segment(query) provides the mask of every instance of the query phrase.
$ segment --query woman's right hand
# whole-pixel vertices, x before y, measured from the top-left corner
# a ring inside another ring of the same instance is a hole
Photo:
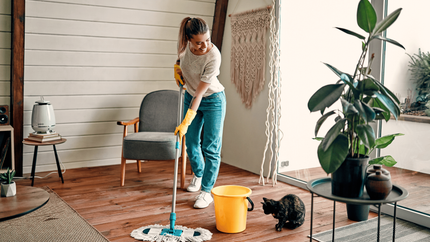
[[[174,67],[174,77],[178,86],[184,86],[185,82],[183,78],[182,73],[181,67],[177,64],[175,64]]]

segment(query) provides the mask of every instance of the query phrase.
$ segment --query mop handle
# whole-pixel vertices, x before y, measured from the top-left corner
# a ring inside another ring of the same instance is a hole
[[[172,202],[172,212],[170,213],[174,214],[175,212],[176,201],[177,181],[178,165],[178,161],[180,153],[180,143],[179,136],[180,138],[179,131],[176,137],[176,154],[175,158],[174,177],[173,191]],[[179,126],[182,121],[183,103],[183,87],[184,86],[180,85],[179,90],[178,105],[178,109],[177,126]],[[172,222],[171,225],[172,227]]]

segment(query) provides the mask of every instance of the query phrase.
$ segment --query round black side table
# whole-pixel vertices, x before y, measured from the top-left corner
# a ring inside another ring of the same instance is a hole
[[[310,181],[307,183],[307,187],[312,194],[311,201],[311,210],[310,241],[312,242],[313,213],[313,205],[314,195],[320,196],[333,201],[333,224],[332,241],[335,241],[335,221],[336,201],[350,204],[361,205],[374,205],[378,207],[378,214],[377,241],[379,242],[380,236],[380,227],[381,205],[388,203],[394,203],[393,233],[393,241],[395,241],[396,212],[397,208],[397,202],[404,199],[409,195],[407,190],[397,185],[393,185],[393,189],[387,198],[383,200],[371,200],[365,190],[361,198],[348,198],[332,195],[331,186],[331,178],[319,178]]]

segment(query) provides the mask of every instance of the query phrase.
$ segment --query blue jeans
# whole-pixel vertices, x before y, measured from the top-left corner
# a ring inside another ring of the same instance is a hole
[[[221,154],[223,128],[226,110],[226,100],[224,91],[222,91],[203,98],[197,111],[197,113],[194,119],[188,128],[186,135],[186,140],[187,152],[191,165],[192,170],[196,177],[202,177],[202,186],[201,191],[210,192],[214,185],[218,176],[221,159],[220,152]],[[185,92],[184,107],[184,116],[189,108],[192,97],[188,92]]]

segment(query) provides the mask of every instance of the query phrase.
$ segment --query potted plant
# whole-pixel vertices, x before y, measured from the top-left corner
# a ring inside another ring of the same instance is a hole
[[[1,181],[2,179],[1,188],[1,196],[4,197],[8,197],[15,196],[16,194],[16,184],[13,180],[13,178],[15,174],[15,170],[11,171],[10,172],[9,167],[6,172],[0,175]]]
[[[390,167],[396,164],[394,158],[389,155],[369,160],[369,154],[376,148],[382,149],[391,144],[395,137],[403,134],[393,134],[376,139],[374,130],[371,124],[378,120],[384,120],[388,122],[393,115],[396,120],[400,113],[399,100],[391,91],[370,74],[370,65],[375,55],[368,53],[369,45],[372,41],[378,39],[395,45],[405,49],[402,45],[394,40],[383,37],[382,33],[396,21],[402,9],[397,9],[384,19],[378,22],[375,10],[368,0],[360,0],[357,9],[357,25],[367,33],[367,37],[347,29],[337,27],[340,31],[360,39],[362,52],[352,74],[344,72],[327,63],[323,63],[339,77],[336,83],[323,86],[313,94],[308,103],[308,107],[311,112],[319,111],[322,115],[316,124],[315,131],[316,139],[321,141],[317,150],[319,162],[326,173],[332,175],[332,194],[339,196],[355,198],[362,196],[368,164],[380,164]],[[321,139],[317,136],[321,125],[331,116],[335,116],[335,123]],[[338,100],[342,104],[342,110],[337,109],[329,111],[327,109]]]
[[[427,110],[428,106],[427,104],[430,98],[430,54],[428,51],[427,53],[423,52],[419,49],[417,54],[411,55],[407,54],[410,58],[409,65],[409,69],[411,73],[411,80],[415,82],[418,93],[414,106],[418,108],[425,109],[425,113],[430,117],[430,111]]]

